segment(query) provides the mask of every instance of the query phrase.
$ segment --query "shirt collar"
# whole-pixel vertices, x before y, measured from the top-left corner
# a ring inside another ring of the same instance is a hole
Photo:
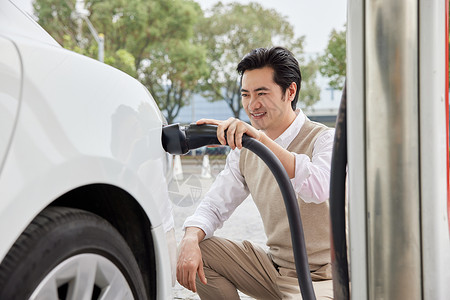
[[[299,109],[296,109],[295,114],[296,112],[297,116],[288,128],[277,138],[274,141],[284,148],[287,148],[289,145],[297,135],[301,128],[305,122],[306,118],[305,114]]]

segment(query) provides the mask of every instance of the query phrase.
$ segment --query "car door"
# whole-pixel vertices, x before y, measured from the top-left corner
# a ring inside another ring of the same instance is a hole
[[[16,120],[19,108],[21,94],[22,72],[21,62],[19,53],[13,42],[6,38],[0,35],[0,175],[14,129],[15,120]]]

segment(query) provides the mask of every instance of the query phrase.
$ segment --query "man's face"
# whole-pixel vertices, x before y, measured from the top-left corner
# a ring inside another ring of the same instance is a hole
[[[241,97],[242,105],[250,119],[251,123],[255,128],[269,132],[281,133],[289,126],[292,121],[292,115],[293,111],[291,107],[290,95],[290,88],[283,94],[280,86],[273,81],[273,69],[269,67],[245,71],[242,77]]]

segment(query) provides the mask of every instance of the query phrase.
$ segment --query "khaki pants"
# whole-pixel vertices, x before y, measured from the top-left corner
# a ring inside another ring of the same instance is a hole
[[[256,299],[301,299],[297,277],[283,276],[288,270],[281,268],[277,271],[267,253],[261,248],[247,241],[239,242],[234,242],[221,238],[213,237],[200,243],[204,265],[205,274],[208,282],[206,286],[197,279],[196,283],[198,293],[201,299],[211,300],[228,299],[240,299],[238,294],[237,289],[246,294]],[[331,280],[313,282],[313,286],[317,300],[333,299],[333,289]]]

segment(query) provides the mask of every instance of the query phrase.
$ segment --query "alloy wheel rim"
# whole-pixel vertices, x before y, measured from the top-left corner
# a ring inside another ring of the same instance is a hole
[[[47,299],[49,300],[66,299],[133,299],[133,294],[129,285],[126,279],[118,267],[112,262],[103,256],[96,254],[86,253],[88,254],[80,254],[69,258],[60,263],[50,272],[45,277],[40,283],[30,298],[30,300]]]

